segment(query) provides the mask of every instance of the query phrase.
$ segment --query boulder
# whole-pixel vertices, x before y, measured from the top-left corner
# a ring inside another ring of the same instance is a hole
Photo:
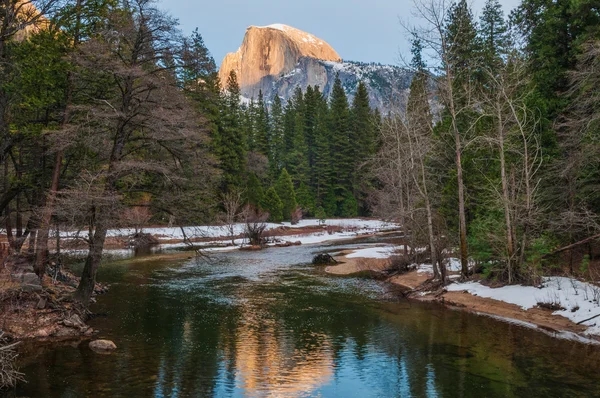
[[[113,351],[117,349],[116,345],[113,341],[109,340],[94,340],[89,343],[89,348],[95,352],[104,353]]]
[[[37,309],[41,309],[40,310],[45,308],[47,303],[47,299],[45,297],[41,297],[36,306]]]
[[[21,286],[21,290],[25,292],[42,292],[43,289],[41,285],[37,284],[24,284]]]
[[[72,328],[75,328],[84,329],[88,327],[85,324],[77,314],[73,314],[68,318],[63,320],[62,323],[65,326]]]

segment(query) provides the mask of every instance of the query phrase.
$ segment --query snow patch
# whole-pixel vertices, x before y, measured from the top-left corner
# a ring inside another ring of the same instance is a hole
[[[385,259],[391,257],[397,249],[397,247],[389,246],[387,247],[375,247],[357,250],[354,251],[346,256],[348,258],[368,258]]]
[[[553,311],[553,315],[561,315],[576,323],[580,322],[589,327],[585,334],[592,335],[600,335],[600,317],[584,322],[587,319],[600,314],[600,287],[571,278],[561,277],[544,277],[542,286],[538,287],[515,285],[492,288],[483,285],[478,282],[453,283],[447,287],[447,291],[465,291],[478,296],[497,300],[517,305],[524,309],[534,308],[538,303],[549,303],[561,306],[564,310]]]

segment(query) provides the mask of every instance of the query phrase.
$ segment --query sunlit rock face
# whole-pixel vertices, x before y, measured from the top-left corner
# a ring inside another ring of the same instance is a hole
[[[220,72],[220,78],[223,83],[227,82],[227,77],[232,70],[236,72],[245,97],[256,97],[260,89],[268,92],[271,79],[265,79],[265,77],[278,77],[286,74],[294,70],[300,58],[305,57],[330,61],[341,61],[341,58],[333,48],[324,41],[310,34],[286,25],[277,24],[264,27],[251,26],[247,30],[241,47],[234,53],[227,54],[221,65]]]
[[[225,87],[228,76],[232,70],[237,74],[242,94],[246,99],[257,98],[261,90],[268,103],[276,96],[280,97],[284,102],[292,96],[297,86],[304,90],[308,86],[318,86],[327,98],[330,94],[337,75],[340,79],[351,100],[360,81],[365,82],[368,88],[371,106],[386,112],[396,104],[402,109],[412,74],[403,68],[372,63],[344,62],[336,51],[322,39],[287,25],[276,24],[264,27],[251,26],[247,30],[242,44],[237,52],[228,54],[222,62],[219,74],[222,83]]]

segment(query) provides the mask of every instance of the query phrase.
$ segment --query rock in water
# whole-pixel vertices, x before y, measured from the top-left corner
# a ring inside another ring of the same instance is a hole
[[[337,264],[337,262],[331,255],[324,253],[315,256],[312,261],[313,265],[332,265]]]
[[[113,341],[109,340],[94,340],[89,343],[89,348],[96,352],[103,353],[105,353],[113,351],[117,349],[117,347]]]

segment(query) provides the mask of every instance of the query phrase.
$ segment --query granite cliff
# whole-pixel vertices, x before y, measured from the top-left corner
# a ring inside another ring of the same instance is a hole
[[[252,97],[256,98],[261,89],[268,103],[277,95],[285,101],[292,96],[297,86],[304,90],[309,85],[318,85],[326,97],[330,95],[335,76],[339,76],[348,95],[352,98],[360,80],[367,84],[371,105],[385,112],[390,109],[392,100],[398,102],[402,105],[412,74],[404,69],[394,66],[343,61],[336,51],[322,39],[287,25],[276,24],[263,27],[250,26],[247,30],[241,47],[234,53],[227,54],[220,67],[219,75],[223,85],[227,81],[227,77],[232,70],[236,72],[243,96],[248,99]]]

